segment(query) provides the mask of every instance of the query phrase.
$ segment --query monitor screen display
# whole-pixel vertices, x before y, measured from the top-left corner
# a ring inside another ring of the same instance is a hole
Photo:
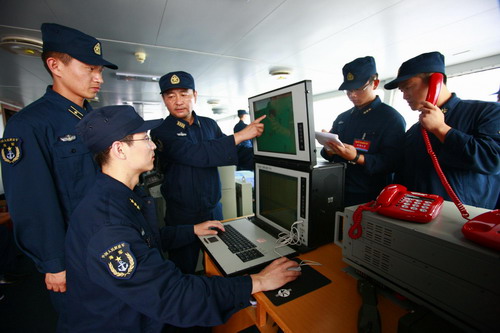
[[[309,185],[309,181],[310,177],[308,172],[284,168],[266,164],[256,163],[255,175],[256,197],[256,217],[270,226],[282,232],[285,231],[289,232],[293,223],[298,221],[302,221],[301,229],[303,233],[303,237],[307,240],[307,232]]]
[[[297,177],[281,174],[274,173],[266,170],[262,170],[259,175],[259,184],[260,196],[259,200],[260,204],[260,214],[288,230],[290,230],[291,224],[297,220],[297,207],[298,181]]]
[[[256,119],[266,114],[266,118],[262,122],[266,129],[261,136],[256,138],[257,144],[260,151],[267,152],[271,152],[287,154],[296,154],[297,151],[295,141],[294,119],[292,93],[287,92],[282,94],[257,100],[253,104],[254,115]]]
[[[263,134],[255,139],[254,144],[254,155],[256,160],[261,157],[296,161],[313,166],[316,164],[316,151],[314,133],[315,135],[312,107],[312,92],[311,81],[307,80],[277,89],[249,98],[249,108],[252,121],[264,115],[267,117],[261,121],[264,125],[264,130]]]

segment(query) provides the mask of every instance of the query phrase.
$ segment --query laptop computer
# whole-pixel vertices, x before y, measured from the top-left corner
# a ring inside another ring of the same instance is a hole
[[[277,238],[273,236],[262,228],[255,224],[254,218],[245,218],[247,217],[224,222],[225,232],[219,231],[218,235],[198,236],[204,249],[224,276],[232,276],[257,272],[272,261],[283,256],[292,257],[298,252],[289,246],[281,246],[277,242]]]

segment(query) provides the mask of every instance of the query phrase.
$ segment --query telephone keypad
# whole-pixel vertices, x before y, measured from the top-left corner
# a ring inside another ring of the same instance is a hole
[[[399,204],[402,209],[407,209],[415,211],[419,211],[424,213],[428,211],[431,205],[431,201],[425,200],[421,198],[411,195],[405,195],[401,200]]]

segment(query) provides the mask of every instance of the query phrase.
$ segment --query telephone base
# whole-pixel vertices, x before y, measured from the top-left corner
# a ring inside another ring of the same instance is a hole
[[[481,245],[500,251],[500,208],[477,216],[463,225],[462,232],[465,237],[470,240]]]

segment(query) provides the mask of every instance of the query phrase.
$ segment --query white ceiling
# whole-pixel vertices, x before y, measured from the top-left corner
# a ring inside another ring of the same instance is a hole
[[[207,99],[218,99],[227,113],[233,115],[238,108],[247,108],[247,98],[278,87],[304,79],[312,80],[314,94],[336,91],[342,80],[341,69],[343,65],[357,57],[371,55],[375,57],[381,79],[394,77],[401,62],[421,53],[437,50],[445,54],[447,66],[500,54],[500,12],[498,0],[192,0],[0,0],[0,36],[19,35],[41,39],[40,27],[43,22],[53,22],[72,27],[94,36],[102,41],[104,58],[120,66],[118,72],[160,76],[170,71],[185,70],[195,77],[198,93],[197,109],[201,114],[211,113]],[[16,55],[0,49],[0,102],[24,106],[41,96],[51,81],[39,58]],[[104,84],[95,107],[128,101],[161,103],[158,84],[153,82],[118,80],[113,70],[105,69]],[[292,76],[286,81],[275,80],[268,73],[272,67],[284,67],[292,69]],[[137,62],[133,54],[138,51],[145,51],[148,57],[143,64]]]

